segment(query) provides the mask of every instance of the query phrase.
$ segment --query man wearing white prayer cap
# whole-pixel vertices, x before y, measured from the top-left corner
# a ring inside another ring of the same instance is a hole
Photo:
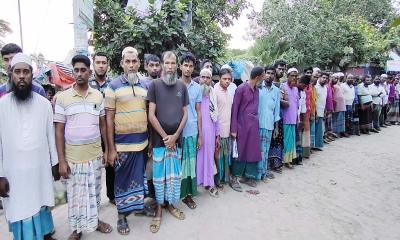
[[[10,62],[12,92],[0,99],[0,140],[0,186],[0,195],[3,199],[6,218],[9,224],[9,228],[13,235],[14,239],[52,239],[51,234],[54,230],[54,226],[50,209],[54,205],[53,176],[57,179],[56,173],[58,169],[58,161],[53,124],[53,111],[50,103],[47,99],[32,91],[32,60],[27,54],[17,53]]]
[[[18,53],[22,53],[22,49],[17,45],[12,43],[8,43],[10,44],[6,44],[1,50],[1,53],[2,57],[6,64],[7,71],[10,71],[11,66],[11,62],[14,56],[18,54]],[[10,72],[8,81],[0,86],[0,97],[4,96],[5,95],[11,91],[11,81]],[[44,97],[47,97],[46,93],[41,85],[33,81],[33,83],[32,90],[37,93],[38,93]]]

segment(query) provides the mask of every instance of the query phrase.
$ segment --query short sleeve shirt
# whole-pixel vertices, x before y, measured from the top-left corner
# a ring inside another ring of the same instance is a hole
[[[195,82],[192,80],[187,87],[187,89],[189,100],[188,115],[188,119],[185,126],[183,130],[182,136],[185,137],[196,136],[198,133],[197,117],[196,105],[197,103],[201,103],[202,99],[202,90],[199,84]]]
[[[114,139],[117,150],[117,152],[128,152],[141,151],[147,147],[148,143],[147,122],[148,124],[147,115],[147,108],[146,104],[147,92],[145,88],[140,82],[134,85],[132,85],[121,75],[109,83],[108,87],[105,91],[105,110],[115,110],[115,117],[114,122],[115,128]]]
[[[156,104],[156,116],[161,126],[165,132],[169,135],[175,134],[178,129],[180,124],[183,117],[183,108],[189,104],[188,92],[186,87],[183,82],[179,81],[173,86],[169,86],[165,84],[162,80],[158,79],[159,80],[153,80],[149,87],[148,94],[147,99],[148,97],[149,102]],[[164,143],[160,135],[154,130],[152,133],[152,143],[153,147],[165,147]],[[179,140],[177,145],[181,145]]]
[[[57,96],[55,108],[54,122],[65,123],[65,157],[68,162],[77,163],[82,163],[90,161],[102,155],[101,141],[100,126],[99,128],[100,117],[105,115],[104,108],[104,103],[102,94],[97,90],[90,87],[88,89],[87,96],[81,96],[72,86],[71,88],[61,93]]]

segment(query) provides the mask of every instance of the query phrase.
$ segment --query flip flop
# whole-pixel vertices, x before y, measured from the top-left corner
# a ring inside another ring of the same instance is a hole
[[[124,235],[128,235],[130,233],[130,229],[128,224],[127,221],[126,217],[125,217],[121,219],[118,219],[117,224],[117,230],[119,234]],[[125,230],[125,232],[122,231]]]
[[[187,197],[183,199],[182,198],[182,202],[186,204],[190,209],[194,209],[198,206],[196,204],[191,198]]]
[[[173,208],[172,211],[169,207],[168,210],[169,211],[171,215],[180,220],[184,220],[185,218],[185,216],[183,212],[176,208]]]
[[[161,224],[161,218],[159,217],[155,218],[153,218],[150,224],[150,231],[153,233],[157,233],[159,231]]]
[[[232,187],[232,189],[238,192],[242,192],[243,190],[238,180],[237,179],[235,180],[230,180],[232,181],[228,184]]]
[[[68,240],[80,240],[82,235],[82,233],[78,233],[74,231],[68,238]]]
[[[110,224],[104,222],[99,220],[98,222],[98,226],[96,230],[97,231],[101,233],[107,234],[112,232],[113,229]]]
[[[141,211],[135,212],[134,215],[136,216],[140,216],[155,217],[156,215],[156,214],[153,208],[149,206],[145,206],[143,210]]]
[[[217,189],[213,187],[212,186],[209,190],[209,193],[212,197],[219,198],[219,193]]]

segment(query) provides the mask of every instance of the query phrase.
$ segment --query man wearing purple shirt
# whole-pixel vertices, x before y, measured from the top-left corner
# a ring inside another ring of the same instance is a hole
[[[5,64],[5,68],[7,69],[9,78],[8,81],[0,86],[0,97],[4,96],[5,95],[11,91],[11,80],[9,70],[9,66],[13,57],[18,53],[22,53],[22,49],[17,45],[13,43],[9,43],[4,46],[1,50],[1,55]],[[47,97],[46,93],[41,85],[33,81],[32,90],[32,91],[37,93],[43,96],[43,97]]]
[[[330,75],[328,83],[326,84],[327,88],[326,110],[325,123],[325,128],[324,141],[325,143],[329,143],[330,141],[334,141],[334,138],[336,138],[336,136],[332,131],[332,117],[334,109],[333,98],[332,75],[331,77]]]
[[[284,153],[283,164],[288,168],[293,169],[292,162],[296,157],[296,125],[298,121],[299,98],[299,94],[298,89],[296,86],[297,82],[298,70],[295,68],[290,68],[288,71],[288,77],[287,82],[283,84],[282,88],[286,93],[288,98],[289,106],[282,110],[283,125],[284,147]]]
[[[229,185],[236,191],[242,192],[242,188],[238,180],[240,176],[243,177],[243,182],[252,187],[256,186],[256,181],[258,173],[258,162],[262,160],[261,155],[259,131],[258,112],[259,94],[257,84],[265,79],[265,73],[263,68],[259,67],[256,67],[252,69],[250,76],[250,80],[240,85],[235,92],[232,109],[231,128],[231,135],[237,142],[238,158],[232,160],[232,178]]]

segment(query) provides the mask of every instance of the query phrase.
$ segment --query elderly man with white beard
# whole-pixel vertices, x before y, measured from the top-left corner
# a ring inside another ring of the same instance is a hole
[[[151,140],[153,149],[153,181],[157,205],[156,216],[152,221],[150,225],[150,231],[156,233],[160,229],[162,212],[161,206],[164,205],[170,213],[179,220],[183,220],[186,217],[182,211],[173,206],[180,201],[181,185],[181,173],[182,143],[181,134],[188,118],[188,112],[189,98],[187,89],[185,85],[182,81],[178,81],[177,68],[177,60],[176,56],[173,52],[167,51],[162,56],[162,66],[163,71],[161,79],[153,80],[149,88],[147,97],[149,102],[149,121],[153,127]]]
[[[110,82],[105,92],[105,104],[107,128],[108,156],[108,163],[115,168],[115,200],[118,212],[118,216],[117,229],[120,234],[125,235],[129,234],[130,230],[126,216],[133,212],[136,214],[144,214],[148,216],[154,216],[154,211],[144,207],[144,200],[147,190],[147,183],[145,171],[148,141],[147,106],[146,98],[147,96],[147,91],[144,85],[139,81],[138,70],[140,66],[140,62],[137,50],[132,47],[126,47],[122,52],[122,59],[120,64],[124,71],[122,75]]]

